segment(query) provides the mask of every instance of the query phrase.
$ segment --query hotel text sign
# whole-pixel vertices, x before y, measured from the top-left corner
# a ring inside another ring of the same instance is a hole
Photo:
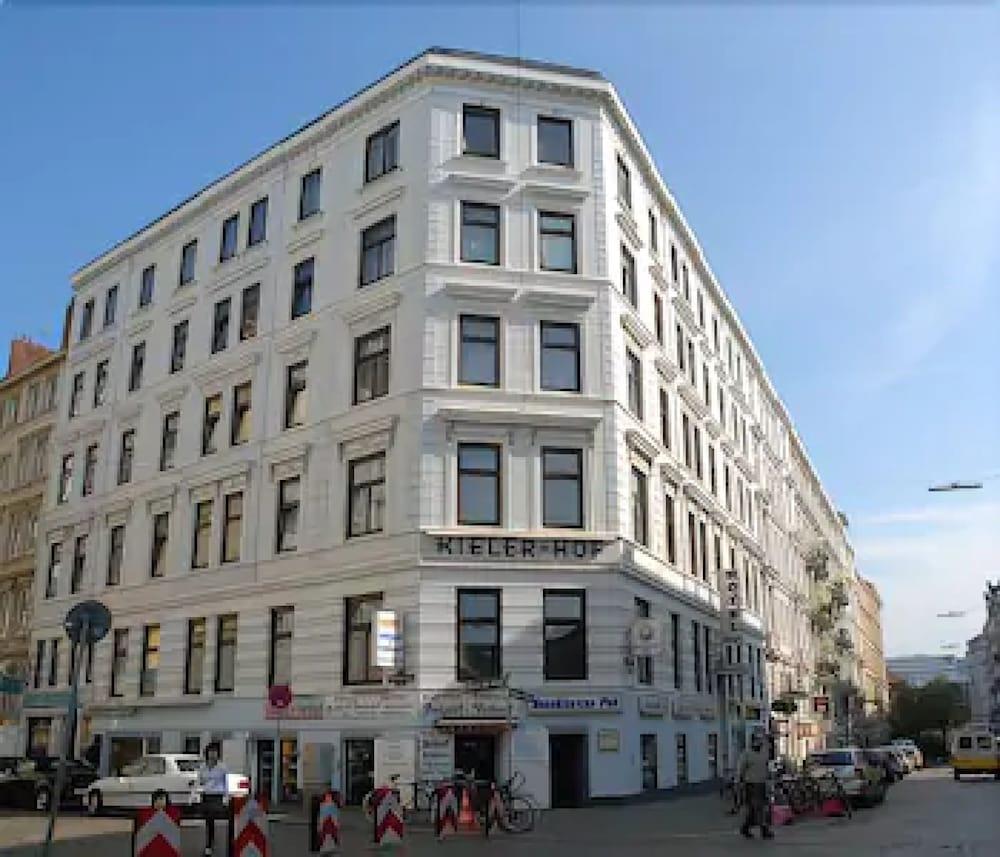
[[[437,558],[497,560],[583,561],[596,559],[610,542],[602,540],[564,538],[535,538],[476,536],[457,536],[442,535],[430,537],[424,554]]]

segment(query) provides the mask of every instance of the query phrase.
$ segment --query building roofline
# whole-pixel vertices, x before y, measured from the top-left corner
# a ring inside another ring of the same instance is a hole
[[[33,362],[17,374],[0,378],[0,391],[14,386],[65,358],[67,350],[64,348],[55,350],[49,349],[49,353]]]

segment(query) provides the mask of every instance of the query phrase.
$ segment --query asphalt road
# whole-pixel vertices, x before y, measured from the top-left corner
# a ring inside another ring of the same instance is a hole
[[[717,795],[685,797],[634,805],[548,812],[534,833],[516,837],[499,835],[487,841],[477,837],[461,836],[438,844],[427,830],[412,831],[403,853],[417,857],[441,853],[461,857],[483,854],[552,857],[553,851],[570,846],[574,857],[660,854],[674,851],[692,855],[730,855],[739,853],[860,857],[864,855],[940,855],[950,853],[996,857],[1000,850],[1000,783],[989,779],[953,781],[949,769],[917,772],[891,789],[884,806],[856,811],[852,819],[819,819],[800,821],[777,830],[774,841],[746,841],[736,833],[737,822],[725,814]],[[131,857],[128,819],[67,816],[59,821],[54,857]],[[37,857],[45,820],[28,814],[0,815],[0,853],[7,857]],[[287,819],[272,822],[272,857],[295,857],[308,854],[305,824]],[[369,853],[367,830],[358,816],[348,816],[341,853],[349,855]],[[202,854],[203,832],[196,822],[186,822],[183,831],[184,857]],[[226,855],[220,841],[216,855]]]

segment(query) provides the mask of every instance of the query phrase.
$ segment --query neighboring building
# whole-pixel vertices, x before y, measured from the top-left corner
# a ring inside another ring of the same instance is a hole
[[[768,685],[804,694],[819,691],[810,611],[819,549],[833,584],[854,572],[848,540],[750,341],[611,85],[593,71],[431,49],[218,181],[81,269],[74,278],[76,312],[55,442],[56,469],[46,494],[33,637],[38,685],[64,688],[70,664],[59,623],[73,601],[95,596],[111,607],[115,626],[86,660],[80,742],[101,733],[105,768],[152,749],[195,749],[218,737],[274,798],[292,798],[318,778],[314,761],[325,758],[352,803],[371,787],[383,740],[418,735],[418,776],[435,779],[455,766],[487,776],[520,769],[543,804],[570,804],[713,779],[753,730],[768,727]],[[268,689],[287,685],[295,696],[277,743]],[[773,664],[765,658],[764,617],[772,624]],[[823,738],[796,731],[798,753]],[[111,320],[82,336],[86,314],[107,319]],[[49,575],[54,554],[70,572]]]
[[[888,688],[881,617],[882,601],[877,588],[873,582],[857,574],[854,579],[854,591],[855,651],[857,658],[860,682],[859,687],[865,715],[888,713]]]
[[[964,692],[968,693],[970,678],[966,662],[963,658],[953,655],[911,655],[886,658],[887,669],[902,682],[913,687],[922,687],[937,679],[942,679],[962,686]]]
[[[970,681],[970,705],[973,722],[988,723],[996,733],[1000,735],[1000,583],[995,584],[988,582],[984,597],[986,608],[986,619],[981,633],[968,641],[966,660]]]
[[[58,379],[64,355],[24,338],[11,342],[7,373],[0,381],[0,755],[19,755],[25,750],[25,736],[21,730],[21,706],[25,681],[30,674],[30,619],[33,602],[32,586],[35,564],[35,539],[47,474],[47,458],[58,393]]]

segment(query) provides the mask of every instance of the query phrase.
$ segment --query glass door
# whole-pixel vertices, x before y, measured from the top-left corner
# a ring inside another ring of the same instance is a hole
[[[641,774],[643,790],[655,790],[657,786],[657,740],[655,734],[644,734],[640,736],[641,746]]]

